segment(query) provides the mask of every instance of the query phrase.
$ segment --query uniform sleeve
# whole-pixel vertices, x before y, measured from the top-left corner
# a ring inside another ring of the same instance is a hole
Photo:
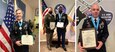
[[[109,35],[107,24],[105,20],[104,21],[104,26],[102,36],[102,42],[105,43]]]
[[[56,23],[55,26],[57,25],[58,18],[56,13],[56,15],[55,18],[56,16],[55,20],[56,18],[55,23]]]
[[[15,23],[14,21],[12,28],[11,26],[12,29],[10,33],[10,37],[13,42],[15,43],[17,36],[16,38],[15,31]]]
[[[65,22],[65,28],[68,24],[68,18],[67,14],[65,14],[66,17]]]
[[[84,28],[86,28],[87,24],[86,22],[88,21],[85,19],[82,26],[82,30]],[[82,36],[81,38],[81,31],[79,34],[78,42],[82,42],[82,38],[81,40]]]
[[[48,22],[48,15],[46,15],[44,19],[44,25],[46,29],[49,29]]]

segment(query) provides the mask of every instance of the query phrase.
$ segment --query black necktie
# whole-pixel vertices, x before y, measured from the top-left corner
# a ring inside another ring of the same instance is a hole
[[[97,25],[97,20],[95,18],[95,25]]]
[[[22,23],[20,20],[18,23],[20,27],[21,26],[22,26],[21,22]]]
[[[22,23],[20,22],[19,22],[20,24]]]

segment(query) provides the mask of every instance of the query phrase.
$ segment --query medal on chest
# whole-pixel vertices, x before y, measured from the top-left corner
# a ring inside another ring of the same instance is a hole
[[[19,27],[20,30],[22,30],[22,27]]]
[[[96,21],[93,19],[94,17],[91,17],[92,23],[93,23],[95,29],[98,30],[98,27],[99,27],[99,21],[100,21],[99,17],[98,17],[98,20]],[[96,22],[96,23],[95,23]]]
[[[97,30],[97,35],[99,33]]]
[[[17,23],[19,24],[19,30],[22,30],[22,22]]]

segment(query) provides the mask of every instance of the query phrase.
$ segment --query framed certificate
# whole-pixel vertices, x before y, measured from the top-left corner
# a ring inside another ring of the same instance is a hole
[[[57,27],[62,28],[64,27],[64,23],[62,22],[57,22]]]
[[[55,28],[55,22],[50,22],[50,28],[51,30]]]
[[[34,40],[32,35],[22,35],[21,37],[21,41],[22,45],[33,45],[34,44]]]
[[[96,48],[97,44],[95,43],[97,43],[96,34],[96,30],[93,28],[86,28],[88,29],[83,29],[79,30],[81,31],[82,45],[84,49],[92,49]]]

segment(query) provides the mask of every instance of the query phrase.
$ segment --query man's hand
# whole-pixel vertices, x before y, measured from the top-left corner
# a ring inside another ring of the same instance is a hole
[[[19,41],[14,42],[17,44],[15,45],[22,46],[21,41],[17,40]]]
[[[78,47],[80,50],[80,52],[83,52],[84,50],[82,46],[81,47],[81,42],[78,43]]]
[[[98,41],[99,45],[95,48],[98,50],[102,47],[103,43],[102,41]]]

